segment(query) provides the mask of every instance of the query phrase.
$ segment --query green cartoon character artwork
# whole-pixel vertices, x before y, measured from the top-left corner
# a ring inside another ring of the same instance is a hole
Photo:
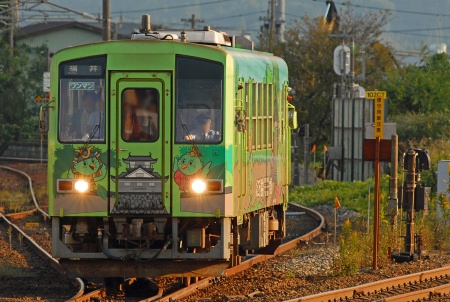
[[[198,178],[205,178],[209,173],[211,165],[211,161],[204,165],[201,159],[202,154],[200,152],[197,147],[192,147],[191,150],[179,158],[175,157],[173,163],[174,181],[179,187],[180,191],[189,191],[191,182]]]
[[[101,160],[99,152],[91,152],[94,146],[90,146],[74,150],[78,155],[73,160],[73,166],[68,172],[67,176],[70,178],[84,178],[89,180],[89,185],[91,193],[92,192],[97,190],[97,183],[106,177],[107,173],[107,169]]]

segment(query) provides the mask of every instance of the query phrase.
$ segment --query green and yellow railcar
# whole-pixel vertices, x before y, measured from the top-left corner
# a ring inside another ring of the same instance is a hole
[[[245,252],[271,253],[285,235],[285,211],[287,207],[290,175],[290,130],[295,127],[295,112],[288,102],[288,70],[284,61],[273,55],[235,46],[249,41],[211,30],[178,32],[174,31],[152,31],[144,29],[128,41],[114,41],[74,47],[60,51],[52,58],[51,77],[51,100],[48,105],[49,125],[48,165],[49,213],[52,218],[52,252],[72,276],[86,277],[217,276],[228,266],[236,264]]]

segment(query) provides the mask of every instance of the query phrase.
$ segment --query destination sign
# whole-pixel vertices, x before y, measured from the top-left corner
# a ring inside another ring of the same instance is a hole
[[[68,65],[64,65],[64,75],[66,76],[70,75],[81,76],[101,76],[103,71],[103,70],[101,65],[86,65],[66,64]]]
[[[386,91],[366,91],[366,99],[372,99],[381,98],[385,99],[386,97]]]
[[[69,90],[94,90],[95,88],[95,83],[93,82],[72,82],[72,80],[69,84]]]

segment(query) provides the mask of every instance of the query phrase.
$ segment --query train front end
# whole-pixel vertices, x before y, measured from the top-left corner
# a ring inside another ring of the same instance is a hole
[[[51,79],[52,100],[48,105],[50,116],[48,177],[49,199],[49,212],[52,217],[52,253],[73,277],[219,276],[229,264],[232,239],[232,219],[236,216],[231,189],[232,179],[231,172],[233,127],[226,127],[224,121],[227,116],[232,120],[232,110],[226,111],[224,104],[227,94],[232,95],[232,88],[226,89],[226,55],[219,50],[196,45],[157,40],[101,43],[66,49],[55,55],[52,62]]]

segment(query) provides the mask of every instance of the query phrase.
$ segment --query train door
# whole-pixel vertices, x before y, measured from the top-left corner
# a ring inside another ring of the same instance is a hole
[[[111,80],[110,98],[111,102],[111,115],[110,164],[111,170],[110,193],[110,214],[117,215],[145,215],[166,214],[170,213],[170,184],[168,180],[171,172],[170,167],[170,119],[165,119],[164,116],[170,116],[171,82],[171,72],[112,72],[110,76]]]

